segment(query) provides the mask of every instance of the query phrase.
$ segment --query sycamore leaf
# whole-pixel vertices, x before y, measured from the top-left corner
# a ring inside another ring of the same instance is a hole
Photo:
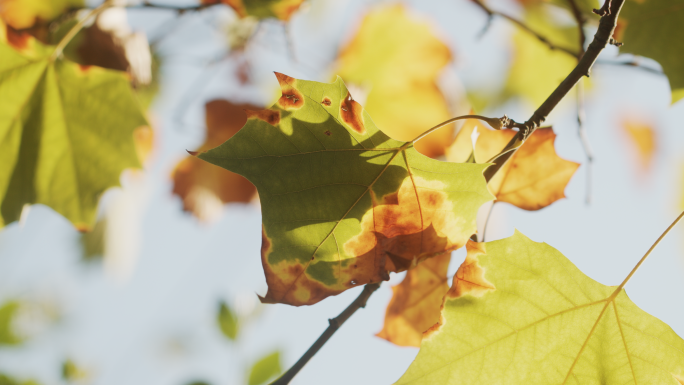
[[[126,168],[139,166],[133,139],[134,129],[147,124],[124,73],[95,67],[83,67],[71,62],[52,58],[53,47],[44,46],[28,35],[16,33],[0,24],[0,99],[0,165],[0,227],[18,219],[24,205],[38,203],[47,205],[64,216],[80,229],[89,229],[94,222],[97,203],[100,196],[107,188],[118,185],[120,172]]]
[[[283,94],[271,109],[248,112],[248,121],[241,130],[221,146],[198,155],[202,159],[245,176],[257,186],[262,208],[262,261],[269,289],[262,302],[298,305],[312,304],[355,286],[387,280],[390,272],[404,271],[423,260],[461,247],[476,230],[475,217],[480,206],[491,199],[482,174],[487,165],[440,162],[419,154],[411,143],[394,140],[378,129],[360,104],[355,101],[340,78],[331,84],[300,80],[276,73]]]
[[[620,30],[616,38],[625,43],[620,52],[644,56],[656,60],[662,67],[670,82],[673,103],[684,97],[684,27],[684,5],[681,0],[653,0],[639,1],[631,0],[625,2],[624,8],[620,14]]]
[[[504,99],[517,96],[521,96],[532,105],[537,106],[543,102],[577,64],[577,60],[566,53],[558,50],[552,50],[546,45],[530,34],[518,29],[513,36],[513,59],[503,93]],[[544,7],[533,7],[526,12],[525,23],[557,46],[579,51],[579,47],[576,27],[559,28],[546,11]]]
[[[565,197],[564,192],[566,186],[578,167],[578,163],[562,159],[555,152],[554,143],[556,136],[551,127],[537,129],[527,140],[488,184],[489,189],[495,196],[498,201],[507,202],[526,210],[539,210]],[[508,130],[497,131],[486,128],[476,120],[468,120],[459,132],[447,155],[448,160],[456,162],[464,162],[469,158],[472,151],[471,134],[476,126],[479,133],[475,148],[475,159],[480,163],[484,163],[498,154],[515,135],[516,131]]]
[[[202,4],[215,4],[222,3],[231,7],[240,18],[253,17],[260,19],[276,18],[287,22],[299,8],[305,0],[202,0]]]
[[[641,123],[637,121],[623,121],[621,126],[635,149],[639,164],[642,171],[648,170],[652,164],[656,149],[656,132],[649,124]]]
[[[426,260],[407,272],[406,276],[400,284],[393,287],[393,296],[387,307],[383,329],[376,335],[400,346],[412,346],[419,347],[423,333],[439,320],[441,303],[445,293],[450,289],[447,280],[447,272],[452,253],[448,252],[442,255]]]
[[[638,308],[627,296],[625,291],[601,284],[586,276],[562,254],[547,244],[534,242],[517,231],[511,238],[486,243],[469,243],[467,257],[454,278],[452,287],[445,297],[440,322],[425,334],[418,355],[397,384],[603,384],[607,385],[638,384],[664,384],[679,385],[684,377],[684,341],[666,324]]]
[[[191,212],[200,219],[208,221],[214,218],[222,203],[239,202],[247,203],[255,197],[256,189],[245,177],[203,161],[193,156],[188,156],[179,163],[173,172],[174,187],[172,192],[182,198],[184,209]],[[205,105],[207,135],[204,143],[198,151],[205,151],[218,146],[236,134],[248,119],[244,109],[253,110],[259,108],[248,104],[235,104],[226,100],[212,100]]]
[[[84,0],[0,0],[0,19],[15,29],[23,29],[30,28],[39,21],[51,21],[69,8],[84,8]]]
[[[438,77],[451,58],[449,48],[436,37],[430,24],[411,17],[402,6],[389,6],[372,12],[365,17],[355,36],[339,54],[337,73],[347,82],[371,88],[365,103],[365,107],[379,126],[385,128],[386,134],[399,140],[406,141],[413,139],[429,127],[451,118],[448,102],[436,83]],[[453,124],[434,132],[416,144],[416,150],[431,157],[441,156],[452,137]]]
[[[253,365],[250,371],[248,381],[248,385],[261,385],[266,383],[270,379],[276,376],[282,372],[282,369],[280,359],[280,351],[276,351],[263,357]]]
[[[239,327],[238,320],[237,316],[227,304],[223,300],[219,304],[219,310],[217,316],[217,322],[222,333],[229,339],[233,341],[237,338]]]

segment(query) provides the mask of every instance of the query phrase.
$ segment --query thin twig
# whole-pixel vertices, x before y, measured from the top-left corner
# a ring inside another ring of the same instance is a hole
[[[207,8],[218,5],[223,4],[220,2],[210,3],[206,3],[190,6],[180,6],[168,4],[154,3],[147,1],[140,4],[136,4],[126,5],[125,8],[135,9],[146,8],[163,9],[175,11],[180,13],[184,12],[193,11],[200,11]]]
[[[609,43],[611,39],[615,28],[617,24],[617,18],[625,0],[611,0],[612,7],[609,14],[601,18],[598,29],[593,40],[575,68],[571,72],[552,93],[540,107],[536,110],[530,119],[523,124],[511,121],[508,127],[510,128],[515,127],[519,128],[519,132],[515,135],[501,153],[509,151],[497,159],[494,165],[485,170],[484,174],[487,181],[491,180],[496,173],[517,150],[510,151],[510,149],[516,146],[519,142],[527,139],[546,119],[551,112],[558,104],[572,89],[582,77],[589,76],[592,67],[601,52]]]
[[[592,192],[592,169],[594,156],[592,148],[590,144],[584,123],[586,121],[584,97],[584,85],[582,80],[577,85],[577,111],[578,133],[581,142],[587,159],[586,168],[586,196],[585,200],[587,205],[591,204]]]
[[[482,0],[472,0],[475,4],[479,6],[483,11],[487,13],[490,19],[495,16],[498,16],[508,20],[523,30],[527,32],[535,37],[541,42],[545,44],[552,50],[558,50],[566,53],[574,57],[578,57],[578,53],[570,49],[563,47],[558,46],[549,41],[546,37],[538,33],[521,21],[514,18],[510,16],[491,9],[482,2]],[[488,25],[490,22],[488,20]]]
[[[579,41],[579,45],[580,51],[578,57],[578,61],[583,56],[585,52],[584,47],[585,42],[586,44],[586,37],[584,29],[586,23],[586,19],[579,7],[576,0],[568,0],[571,9],[574,17],[578,25]]]
[[[381,283],[366,284],[361,293],[345,310],[336,317],[329,320],[329,326],[306,352],[300,358],[291,368],[270,385],[285,385],[289,383],[307,363],[345,322],[349,318],[360,308],[364,308],[369,298],[379,287]]]
[[[625,66],[630,67],[648,72],[656,75],[665,76],[663,72],[653,68],[648,67],[643,65],[637,61],[630,61],[626,62],[618,61],[602,61],[604,60],[595,62],[598,65],[608,65]]]
[[[485,122],[489,124],[493,129],[499,130],[507,126],[510,121],[507,116],[500,118],[491,118],[479,115],[463,115],[457,117],[446,120],[427,130],[414,139],[406,143],[414,143],[425,137],[434,131],[438,130],[442,127],[459,120],[468,119],[477,119]]]

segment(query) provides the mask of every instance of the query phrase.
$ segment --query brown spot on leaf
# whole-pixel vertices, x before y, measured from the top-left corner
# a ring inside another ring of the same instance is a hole
[[[330,136],[333,134],[328,130],[327,129],[324,133],[326,134],[324,135]]]
[[[263,110],[256,110],[258,111],[250,110],[245,110],[246,115],[248,119],[251,118],[255,118],[266,122],[274,126],[280,123],[280,111],[276,110],[265,109]]]
[[[329,107],[331,106],[331,99],[328,97],[324,97],[322,102],[321,103],[326,106]]]
[[[340,106],[340,115],[341,119],[355,131],[361,134],[365,133],[365,128],[363,120],[363,108],[358,102],[354,101],[350,93],[348,91],[347,97],[343,101]]]
[[[6,30],[7,42],[14,48],[18,50],[22,50],[27,48],[29,41],[31,37],[27,32],[21,31],[16,30],[8,25],[6,25]]]
[[[453,299],[462,297],[468,294],[476,297],[480,297],[489,291],[495,290],[495,286],[485,278],[485,269],[479,265],[478,255],[486,254],[485,243],[480,243],[469,241],[466,246],[467,250],[467,256],[465,260],[459,268],[453,280],[452,286],[445,298],[449,298]]]
[[[92,66],[91,65],[87,65],[79,64],[78,66],[80,71],[84,73],[88,72]]]
[[[294,87],[295,79],[286,75],[276,72],[275,73],[281,88],[282,95],[277,103],[282,108],[288,110],[301,108],[304,104],[304,95]]]

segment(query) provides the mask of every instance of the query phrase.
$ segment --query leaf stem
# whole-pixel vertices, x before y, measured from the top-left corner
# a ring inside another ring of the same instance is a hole
[[[673,228],[679,223],[684,216],[684,210],[673,222],[661,235],[649,249],[621,284],[620,284],[611,297],[615,297],[625,286],[631,278],[645,261],[651,253],[671,230]]]
[[[83,18],[76,23],[60,41],[55,48],[55,49],[49,59],[52,63],[62,54],[64,49],[68,44],[76,35],[83,27],[88,20],[93,17],[97,15],[109,7],[113,6],[113,0],[107,0],[99,6],[92,10]]]
[[[507,118],[505,117],[500,119],[498,118],[492,118],[486,117],[479,115],[464,115],[449,119],[429,129],[408,143],[414,143],[423,138],[442,127],[459,120],[468,119],[476,119],[487,122],[491,126],[496,129],[501,129],[502,125],[502,121]]]
[[[329,320],[329,326],[313,344],[289,370],[270,385],[285,385],[290,383],[290,382],[306,364],[322,347],[343,324],[360,308],[364,308],[370,296],[379,288],[381,283],[366,284],[363,290],[359,296],[341,313],[336,317]]]

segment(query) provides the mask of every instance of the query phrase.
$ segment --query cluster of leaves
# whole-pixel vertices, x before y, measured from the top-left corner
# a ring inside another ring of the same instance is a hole
[[[258,192],[263,216],[261,257],[268,287],[262,302],[309,306],[351,288],[389,280],[389,274],[408,271],[403,282],[396,286],[379,336],[401,346],[421,346],[419,356],[398,383],[483,383],[632,382],[684,383],[684,341],[666,325],[632,305],[621,286],[609,289],[582,274],[570,261],[548,245],[535,243],[518,233],[507,239],[486,243],[473,242],[478,209],[488,201],[506,202],[526,210],[539,210],[564,197],[565,187],[580,164],[559,158],[554,149],[555,135],[551,127],[535,129],[490,181],[482,174],[517,135],[513,130],[491,130],[474,118],[457,127],[453,124],[422,138],[425,128],[450,118],[452,109],[436,80],[453,55],[425,24],[409,18],[402,7],[390,7],[368,14],[355,37],[339,53],[336,70],[341,76],[331,83],[307,81],[276,73],[282,96],[268,109],[219,99],[206,104],[206,142],[174,168],[174,193],[183,198],[183,208],[206,220],[215,212],[206,202],[250,202]],[[137,68],[130,49],[141,40],[95,24],[84,29],[71,10],[83,7],[83,1],[33,2],[29,8],[21,0],[0,0],[0,95],[13,95],[0,105],[0,128],[3,165],[0,171],[0,226],[18,220],[25,205],[47,204],[83,231],[93,228],[99,198],[107,188],[118,185],[122,169],[138,167],[149,151],[152,136],[144,112],[156,87],[149,71]],[[539,1],[522,1],[527,28],[514,35],[515,56],[507,82],[492,100],[504,101],[515,94],[539,105],[574,67],[584,51],[583,29],[598,24],[589,1]],[[678,0],[627,0],[615,37],[627,44],[623,51],[657,60],[671,84],[673,102],[684,97],[683,63],[675,48],[651,44],[652,36],[665,35],[681,45],[683,8]],[[203,7],[223,3],[242,17],[290,19],[303,0],[202,0]],[[249,385],[260,385],[282,372],[277,350],[256,362],[247,375]],[[225,302],[220,304],[217,319],[221,331],[231,342],[239,339],[240,320]],[[8,326],[16,307],[11,303],[0,308],[0,344],[17,342]],[[468,255],[449,287],[447,274],[451,252],[467,245]],[[555,26],[553,8],[572,14],[577,25]],[[652,139],[636,139],[646,164],[654,148]],[[631,137],[650,137],[648,131],[626,124]],[[361,94],[368,111],[352,96],[342,77]],[[85,241],[90,255],[101,253],[102,244]],[[65,364],[65,373],[76,377],[76,366]],[[426,58],[420,67],[411,65],[415,56]],[[0,375],[0,384],[20,383]]]

